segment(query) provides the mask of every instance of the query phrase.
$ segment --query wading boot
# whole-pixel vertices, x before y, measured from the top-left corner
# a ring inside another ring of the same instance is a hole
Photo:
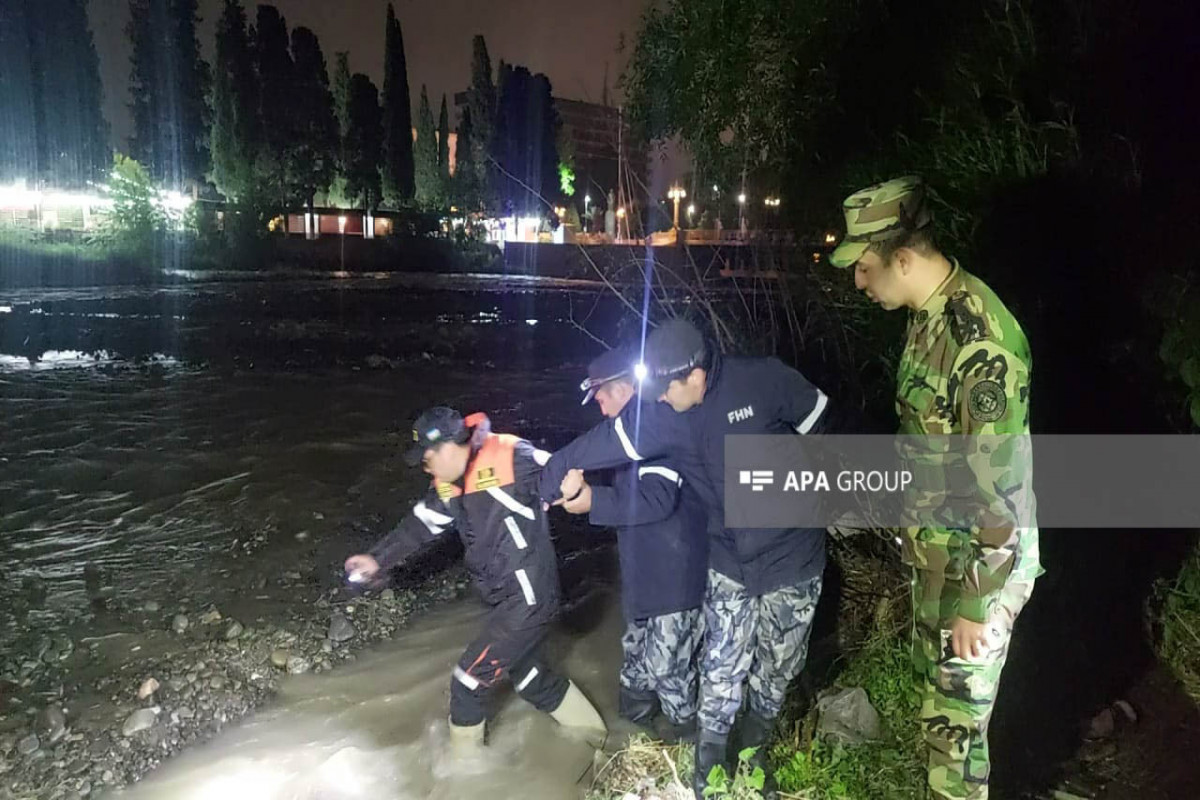
[[[451,721],[449,727],[449,750],[453,758],[457,759],[468,758],[477,754],[484,745],[485,727],[485,721],[474,725],[459,726]]]
[[[599,713],[588,699],[573,682],[569,682],[568,689],[559,706],[549,713],[560,725],[579,731],[590,744],[598,749],[602,747],[607,735],[607,728]]]
[[[767,749],[775,728],[775,720],[764,718],[748,709],[741,722],[739,749],[756,748],[755,755],[748,761],[751,771],[758,766],[764,770],[765,778],[763,792],[764,800],[775,800],[777,793],[777,786],[769,768],[767,756]]]
[[[655,733],[657,738],[669,745],[675,745],[682,742],[695,743],[697,736],[697,721],[695,717],[683,721],[679,723],[674,722],[664,714],[655,721]]]
[[[649,730],[653,721],[660,709],[657,694],[650,692],[641,692],[623,686],[619,687],[618,706],[619,715],[630,722]]]
[[[728,737],[700,728],[696,745],[695,756],[695,772],[693,780],[693,788],[698,800],[704,797],[703,793],[708,784],[708,776],[712,769],[718,765],[723,766],[731,778],[733,773],[728,762]]]

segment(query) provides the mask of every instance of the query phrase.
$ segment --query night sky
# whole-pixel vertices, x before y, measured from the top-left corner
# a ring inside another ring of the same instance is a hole
[[[649,0],[604,0],[600,2],[565,3],[548,0],[396,0],[394,4],[403,28],[414,117],[422,83],[427,84],[435,116],[441,95],[465,89],[469,83],[472,36],[485,35],[494,68],[501,59],[548,74],[556,96],[599,102],[602,95],[606,63],[613,96],[625,56],[616,52],[622,32],[631,45],[640,15]],[[289,29],[302,25],[315,30],[331,71],[336,51],[349,50],[351,71],[364,72],[382,86],[386,0],[278,0],[274,3],[286,18]],[[128,16],[128,0],[88,0],[89,15],[99,57],[105,94],[105,115],[112,128],[112,145],[123,150],[132,127],[128,111],[129,47],[124,31]],[[211,60],[214,28],[223,0],[200,0],[200,43],[205,60]],[[249,20],[254,20],[256,3],[243,0]]]

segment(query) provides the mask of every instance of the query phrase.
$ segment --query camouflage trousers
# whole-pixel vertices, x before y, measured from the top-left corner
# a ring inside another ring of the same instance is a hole
[[[928,777],[930,796],[942,800],[987,800],[990,768],[987,734],[1015,621],[1030,596],[1038,570],[1035,556],[1032,570],[1015,569],[995,604],[990,623],[991,648],[981,659],[961,659],[954,655],[949,635],[962,589],[938,573],[914,569],[913,592],[914,624],[913,655],[921,701],[920,719],[929,754]]]
[[[679,724],[696,718],[698,703],[698,657],[703,638],[703,620],[699,608],[631,621],[622,637],[623,663],[620,673],[620,685],[636,692],[657,695],[664,714],[674,723]]]
[[[742,585],[710,569],[704,606],[705,644],[701,665],[701,696],[699,718],[701,727],[719,735],[728,735],[743,701],[743,683],[749,708],[763,719],[775,719],[780,712],[788,684],[803,668],[807,655],[811,627],[822,586],[822,577],[818,576],[795,586],[784,587],[757,597],[748,595]]]

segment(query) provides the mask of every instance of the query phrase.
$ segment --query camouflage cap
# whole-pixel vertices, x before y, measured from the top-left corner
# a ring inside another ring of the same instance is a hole
[[[923,179],[916,176],[908,176],[876,184],[853,193],[843,203],[847,232],[845,237],[830,256],[830,263],[840,268],[853,266],[863,255],[871,243],[884,241],[924,227],[932,220],[926,205]]]

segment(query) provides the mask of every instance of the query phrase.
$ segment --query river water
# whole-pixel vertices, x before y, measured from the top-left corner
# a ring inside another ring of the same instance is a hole
[[[96,287],[12,291],[0,297],[0,645],[17,653],[50,631],[65,630],[76,641],[124,632],[134,611],[215,607],[246,620],[284,614],[291,599],[286,592],[247,592],[295,570],[320,589],[337,586],[339,559],[368,545],[406,509],[424,484],[400,459],[414,414],[434,402],[490,413],[496,426],[553,448],[597,419],[594,407],[580,408],[577,386],[598,346],[580,325],[607,337],[622,335],[620,307],[593,286],[574,282],[458,277],[366,276],[299,280],[204,280],[157,287]],[[482,791],[489,797],[568,798],[593,757],[588,745],[560,735],[551,722],[515,698],[501,711],[487,758],[472,774],[453,774],[435,755],[444,736],[449,670],[478,621],[476,606],[466,602],[440,610],[377,650],[334,672],[291,678],[270,708],[210,744],[175,759],[129,795],[140,798],[458,797]],[[559,542],[574,600],[591,609],[554,642],[569,672],[605,707],[614,705],[620,626],[614,603],[592,602],[605,540],[567,532]]]

